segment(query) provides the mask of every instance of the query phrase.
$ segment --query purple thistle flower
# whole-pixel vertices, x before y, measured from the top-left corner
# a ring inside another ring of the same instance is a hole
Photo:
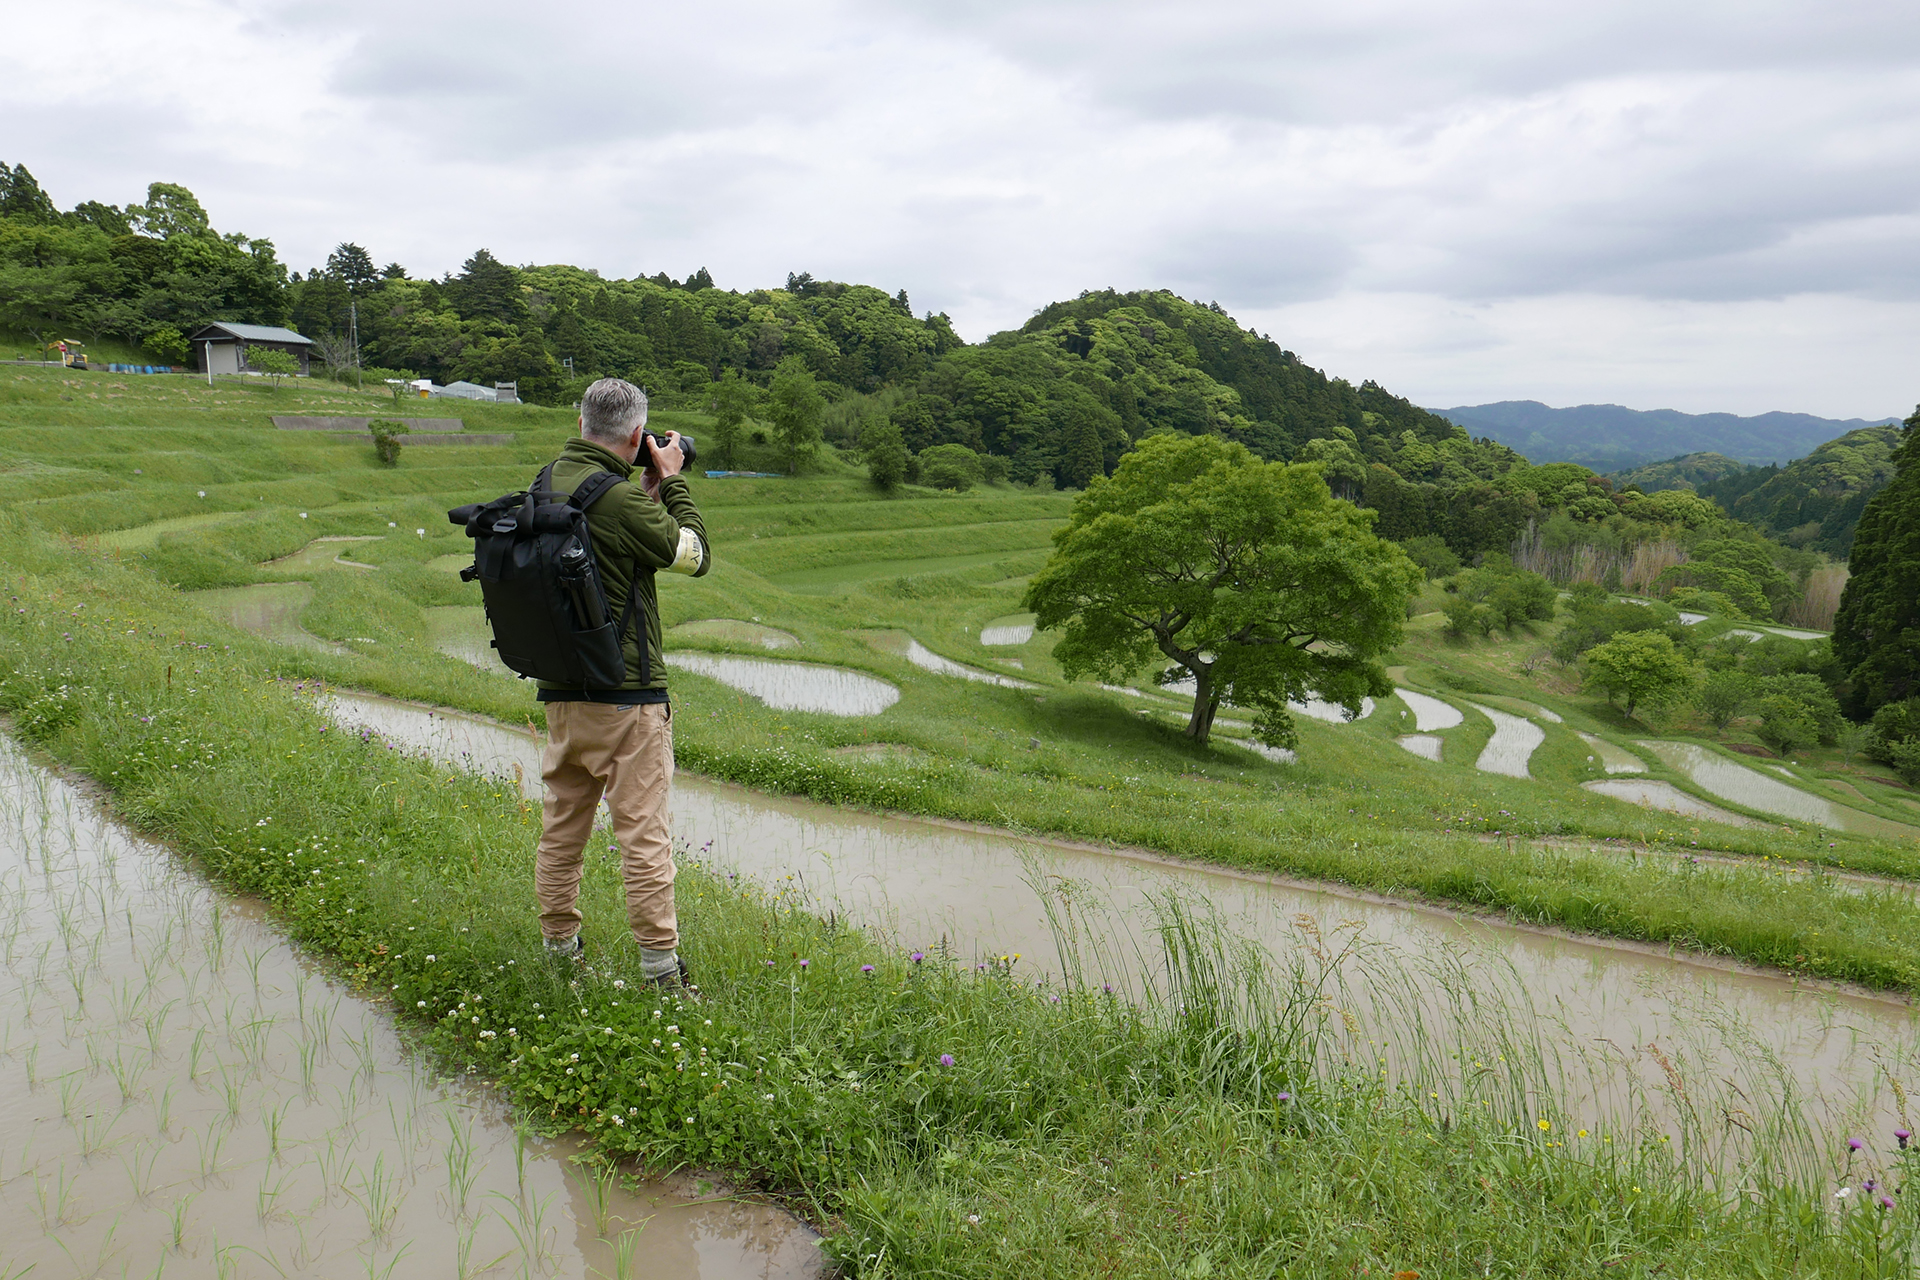
[[[924,952],[916,951],[910,954],[910,959],[913,963],[918,964],[922,962],[925,958]]]
[[[1906,1150],[1913,1133],[1909,1130],[1904,1128],[1900,1128],[1893,1131],[1901,1150]]]
[[[1871,1193],[1878,1189],[1878,1184],[1876,1180],[1872,1178],[1867,1178],[1862,1185],[1862,1190],[1867,1193]]]
[[[1282,1091],[1277,1094],[1277,1100],[1283,1103],[1292,1101],[1292,1097],[1291,1093],[1287,1091]]]
[[[860,969],[861,973],[870,974],[875,971],[875,966],[871,964],[863,964]]]
[[[1889,1196],[1883,1195],[1878,1198],[1877,1204],[1884,1210],[1892,1210],[1895,1206],[1895,1201]]]
[[[951,1067],[955,1065],[955,1058],[950,1054],[944,1053],[939,1056],[940,1065],[944,1067]]]
[[[800,968],[804,969],[808,968],[810,964],[810,960],[803,958],[798,963]]]
[[[1863,1150],[1865,1143],[1860,1139],[1851,1137],[1847,1139],[1847,1144],[1850,1151],[1857,1152]]]
[[[771,959],[767,959],[765,963],[767,967],[775,967],[776,962]]]

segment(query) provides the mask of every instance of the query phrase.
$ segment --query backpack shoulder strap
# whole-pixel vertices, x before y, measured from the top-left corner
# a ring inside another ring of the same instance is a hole
[[[585,511],[606,492],[618,484],[627,483],[622,478],[610,472],[603,470],[595,473],[582,482],[568,500],[570,505],[581,511]]]

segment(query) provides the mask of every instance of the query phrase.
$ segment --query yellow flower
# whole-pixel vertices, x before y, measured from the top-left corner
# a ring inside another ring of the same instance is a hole
[[[1588,1131],[1585,1129],[1579,1129],[1577,1136],[1584,1138],[1588,1136]]]
[[[1551,1130],[1551,1123],[1544,1119],[1537,1121],[1537,1126],[1541,1132],[1547,1132]]]

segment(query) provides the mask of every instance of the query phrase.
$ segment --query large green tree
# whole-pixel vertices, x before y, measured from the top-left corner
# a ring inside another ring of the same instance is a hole
[[[1123,678],[1162,657],[1192,678],[1196,693],[1187,735],[1205,743],[1219,706],[1226,701],[1255,712],[1254,736],[1272,746],[1293,746],[1296,733],[1286,703],[1315,694],[1357,712],[1363,696],[1385,696],[1392,688],[1376,659],[1399,643],[1406,600],[1425,575],[1395,546],[1373,535],[1371,515],[1332,497],[1319,467],[1262,462],[1243,446],[1211,436],[1159,434],[1124,456],[1112,477],[1095,477],[1074,504],[1068,525],[1055,535],[1054,555],[1030,584],[1024,600],[1041,629],[1062,632],[1055,653],[1068,677]]]
[[[768,414],[776,435],[787,454],[789,474],[797,474],[804,463],[811,460],[821,437],[821,426],[826,404],[815,377],[800,356],[788,356],[776,369],[770,390]]]
[[[1902,440],[1893,455],[1894,477],[1867,503],[1856,530],[1850,562],[1850,573],[1834,623],[1833,651],[1849,674],[1851,712],[1864,719],[1882,706],[1920,695],[1920,406],[1914,413],[1905,420]]]
[[[1693,664],[1666,634],[1654,631],[1625,632],[1587,652],[1588,681],[1605,691],[1610,702],[1623,698],[1625,714],[1631,719],[1639,708],[1664,708],[1685,700],[1691,692],[1697,675]]]

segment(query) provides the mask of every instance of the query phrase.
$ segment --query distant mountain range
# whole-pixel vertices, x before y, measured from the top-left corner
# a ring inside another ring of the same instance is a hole
[[[1745,464],[1781,463],[1807,455],[1819,445],[1851,431],[1899,422],[1899,418],[1833,420],[1805,414],[1775,412],[1746,417],[1722,413],[1690,414],[1672,410],[1634,410],[1610,403],[1557,409],[1536,401],[1506,401],[1489,404],[1432,410],[1478,437],[1484,436],[1515,449],[1536,464],[1559,461],[1576,462],[1605,473],[1694,453],[1716,453]]]

